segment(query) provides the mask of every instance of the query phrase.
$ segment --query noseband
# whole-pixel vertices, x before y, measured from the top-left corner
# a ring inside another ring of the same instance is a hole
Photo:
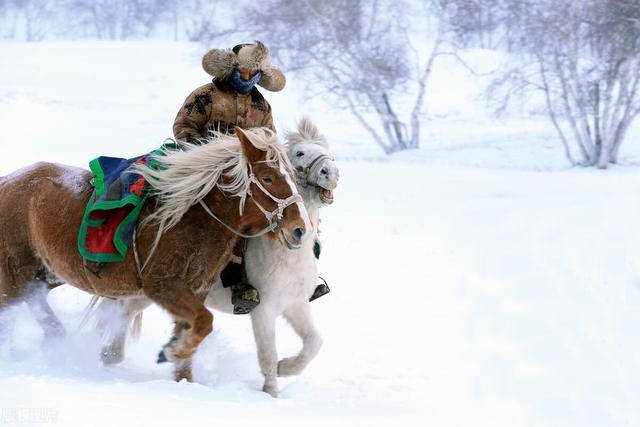
[[[235,234],[244,238],[249,238],[258,237],[272,231],[280,225],[283,218],[284,210],[289,206],[297,202],[303,202],[302,198],[298,192],[285,199],[278,198],[269,192],[260,182],[251,170],[251,166],[249,165],[250,172],[249,181],[255,184],[261,192],[273,200],[277,205],[276,209],[269,211],[260,204],[251,196],[251,200],[258,208],[262,212],[269,223],[269,225],[258,233],[250,235],[239,232],[227,224],[211,211],[204,201],[200,200],[200,204],[207,213]],[[250,189],[247,194],[252,196]],[[276,221],[273,220],[275,216]]]
[[[300,185],[301,187],[306,188],[312,182],[309,182],[309,177],[317,173],[317,170],[320,166],[324,160],[329,160],[334,161],[334,158],[328,155],[322,154],[314,159],[308,166],[301,170],[298,170],[297,173],[296,184]]]

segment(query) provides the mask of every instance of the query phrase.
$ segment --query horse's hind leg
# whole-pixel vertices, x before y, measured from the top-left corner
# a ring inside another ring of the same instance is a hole
[[[55,324],[56,318],[46,301],[46,294],[48,290],[45,283],[38,285],[31,284],[39,282],[36,278],[38,265],[34,257],[23,253],[21,256],[9,255],[5,248],[0,244],[0,342],[8,339],[13,330],[15,319],[8,309],[13,306],[25,301],[32,307],[32,304],[46,306],[42,312],[46,313],[54,319],[52,326],[41,324],[41,320],[46,323],[46,318],[52,319],[47,316],[37,319],[45,331],[45,337],[47,333],[55,335]],[[33,295],[33,302],[28,301]],[[44,290],[40,290],[40,286],[44,286]]]
[[[284,312],[283,315],[303,341],[303,347],[299,353],[293,357],[282,359],[278,364],[278,375],[283,377],[286,376],[299,375],[313,358],[317,355],[322,345],[322,340],[313,323],[309,302],[304,303],[293,307]]]
[[[13,313],[10,312],[9,307],[19,301],[12,293],[13,287],[8,274],[3,269],[3,267],[0,263],[0,344],[8,341],[13,331],[15,320]]]
[[[25,300],[29,308],[36,320],[43,330],[45,335],[45,339],[52,339],[64,337],[65,333],[65,328],[53,311],[48,303],[47,298],[49,291],[48,283],[40,280],[35,280],[28,283],[25,287]]]
[[[127,316],[126,305],[126,301],[103,299],[97,309],[97,314],[99,318],[98,327],[101,331],[103,338],[108,342],[102,347],[100,356],[102,361],[105,365],[117,364],[123,361],[125,356],[125,347],[129,322],[133,316]]]
[[[8,349],[10,347],[5,345],[10,343],[16,320],[16,313],[10,309],[13,301],[8,300],[8,295],[2,288],[2,282],[0,282],[0,354],[5,355],[4,349]]]
[[[162,284],[144,289],[147,296],[167,310],[173,316],[177,323],[174,331],[175,335],[163,347],[158,356],[158,363],[169,361],[174,362],[191,358],[202,341],[213,329],[213,316],[203,304],[204,298],[200,298],[194,295],[190,290],[173,287],[167,284]]]
[[[107,365],[121,363],[124,359],[126,342],[129,329],[131,327],[135,340],[135,335],[139,334],[139,329],[141,325],[142,311],[151,303],[134,299],[120,300],[116,300],[104,299],[97,308],[97,313],[99,317],[99,327],[102,331],[106,344],[102,347],[101,356],[103,363]]]

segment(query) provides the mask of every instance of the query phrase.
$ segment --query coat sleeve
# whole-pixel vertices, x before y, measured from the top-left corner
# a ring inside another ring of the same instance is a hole
[[[174,138],[178,141],[192,142],[206,134],[206,128],[212,109],[212,101],[213,91],[210,85],[205,85],[193,91],[186,99],[178,112],[173,125]]]
[[[266,111],[263,118],[262,123],[259,125],[266,127],[270,129],[274,132],[276,132],[276,131],[273,120],[272,113],[272,109],[269,103],[265,100],[264,101],[264,102],[266,106]]]

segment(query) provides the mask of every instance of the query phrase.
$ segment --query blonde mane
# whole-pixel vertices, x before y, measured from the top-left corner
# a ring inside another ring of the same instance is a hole
[[[239,139],[234,135],[213,133],[208,137],[200,140],[202,145],[182,143],[183,150],[165,150],[164,155],[156,157],[163,167],[158,171],[146,165],[135,165],[133,172],[142,175],[153,189],[153,193],[158,199],[157,209],[143,221],[142,226],[156,221],[160,225],[159,235],[177,224],[192,205],[199,203],[215,186],[232,196],[241,198],[239,208],[242,215],[251,183],[249,179],[250,166],[242,151]],[[283,165],[290,174],[293,169],[284,149],[273,132],[267,128],[253,128],[243,131],[256,148],[266,152],[266,162],[273,163],[277,167]],[[223,174],[228,178],[226,184],[220,180]]]

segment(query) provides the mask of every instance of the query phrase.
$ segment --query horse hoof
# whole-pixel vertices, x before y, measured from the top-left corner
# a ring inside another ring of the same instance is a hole
[[[161,350],[158,355],[158,357],[156,363],[159,364],[163,363],[168,362],[168,358],[166,357],[165,352],[164,350]]]
[[[299,363],[297,363],[297,359],[294,357],[286,358],[279,361],[277,365],[277,377],[286,377],[290,376],[299,375],[302,370]]]
[[[101,359],[104,365],[113,365],[121,363],[124,359],[124,355],[116,352],[104,350],[101,354]]]
[[[271,397],[276,398],[278,397],[278,392],[277,385],[269,385],[265,384],[263,387],[262,391],[270,395]]]

